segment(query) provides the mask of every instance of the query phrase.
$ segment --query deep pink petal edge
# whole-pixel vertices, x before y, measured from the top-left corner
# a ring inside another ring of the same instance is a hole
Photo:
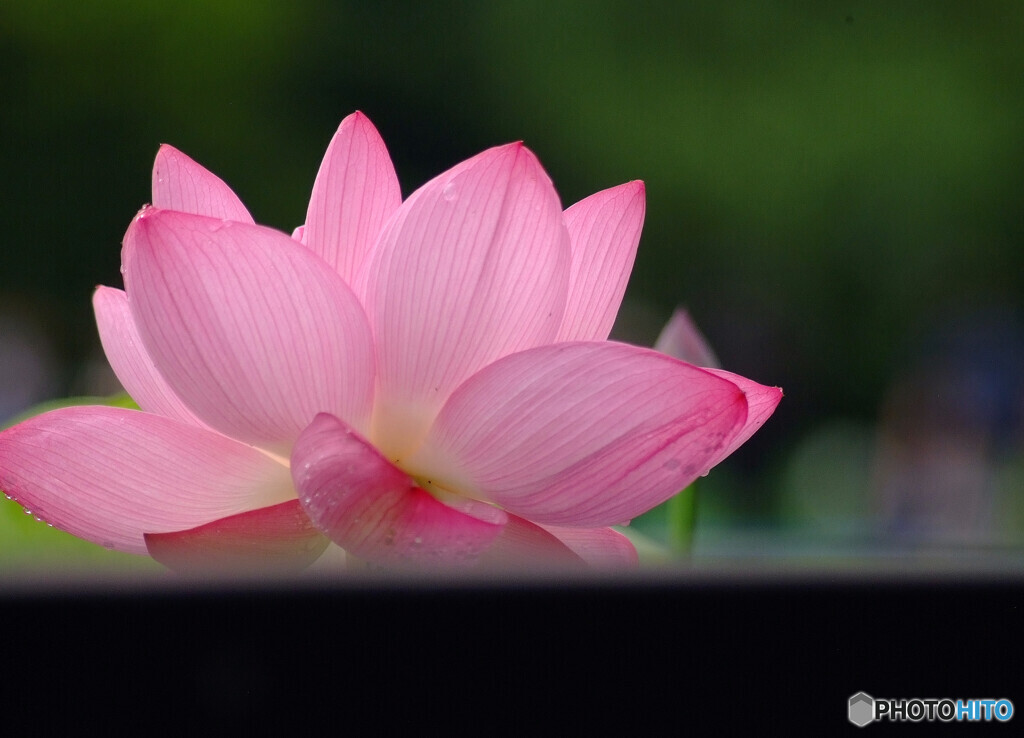
[[[421,488],[407,475],[389,462],[355,430],[334,416],[321,413],[301,434],[292,454],[291,466],[294,483],[302,506],[315,525],[347,552],[359,558],[390,565],[449,564],[471,565],[501,532],[507,516],[492,507],[487,520],[461,512],[439,501]]]

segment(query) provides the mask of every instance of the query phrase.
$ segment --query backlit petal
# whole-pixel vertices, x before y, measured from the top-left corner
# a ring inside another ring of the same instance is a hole
[[[443,487],[495,503],[514,514],[542,524],[578,527],[602,527],[626,521],[671,497],[709,469],[719,458],[722,447],[746,421],[746,397],[733,382],[653,351],[615,342],[554,344],[511,355],[483,369],[457,389],[441,411],[423,446],[404,465],[411,473],[436,480]]]
[[[347,285],[325,262],[285,234],[265,228],[149,208],[140,213],[126,235],[124,251],[125,283],[131,309],[147,350],[171,387],[206,424],[239,440],[284,451],[319,411],[331,411],[358,427],[365,427],[372,406],[374,365],[372,340],[363,310]]]
[[[369,119],[359,111],[344,119],[329,146],[316,178],[301,240],[326,261],[350,284],[378,237],[385,221],[401,205],[401,194],[397,176],[383,141]]]
[[[0,433],[0,488],[35,515],[69,533],[107,547],[133,553],[147,553],[143,533],[177,531],[295,497],[287,468],[255,449],[205,429],[189,426],[161,416],[113,407],[78,406],[60,409],[35,417]]]
[[[294,448],[291,461],[293,479],[301,503],[315,525],[350,554],[370,561],[391,564],[417,564],[424,563],[471,564],[501,531],[507,516],[499,510],[488,507],[487,520],[460,512],[442,503],[418,486],[410,477],[383,458],[377,450],[349,426],[333,416],[321,414],[303,432]]]
[[[635,181],[595,193],[565,210],[564,217],[572,247],[572,264],[566,310],[558,337],[559,341],[605,340],[610,332],[622,300],[633,265],[641,233],[645,211],[645,190],[643,182]]]
[[[146,351],[135,325],[125,293],[118,289],[100,286],[93,295],[93,303],[101,342],[108,361],[122,385],[142,410],[170,417],[192,425],[205,426],[171,389],[156,368]]]
[[[241,201],[225,182],[180,151],[166,144],[158,150],[152,174],[152,205],[159,208],[248,223],[254,223],[253,219]]]
[[[328,546],[329,540],[313,526],[296,498],[285,502],[224,518],[184,531],[168,533],[148,533],[144,535],[150,556],[169,568],[179,571],[261,571],[284,572],[302,570],[314,562]]]
[[[361,283],[378,350],[379,393],[373,438],[394,458],[402,455],[421,438],[442,403],[460,382],[498,357],[553,340],[561,323],[567,292],[570,251],[558,197],[535,156],[519,143],[486,151],[424,185],[405,202],[387,226]]]

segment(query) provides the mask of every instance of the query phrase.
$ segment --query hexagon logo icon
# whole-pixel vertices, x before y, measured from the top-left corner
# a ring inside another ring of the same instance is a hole
[[[848,713],[848,720],[859,727],[863,727],[873,721],[874,717],[874,699],[866,693],[859,692],[849,698]]]

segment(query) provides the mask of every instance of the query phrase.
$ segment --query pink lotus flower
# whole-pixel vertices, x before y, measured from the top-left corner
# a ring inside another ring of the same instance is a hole
[[[543,562],[633,564],[637,554],[627,539],[612,529],[667,499],[730,454],[772,412],[782,393],[724,372],[700,369],[651,350],[607,341],[634,259],[644,214],[644,185],[635,181],[594,194],[563,212],[557,194],[535,156],[520,143],[490,149],[428,182],[403,202],[387,149],[369,120],[358,112],[342,121],[316,178],[305,224],[291,236],[257,225],[226,183],[168,145],[159,149],[153,173],[153,205],[143,208],[127,229],[121,254],[125,291],[99,286],[93,300],[102,344],[114,371],[143,412],[107,407],[71,407],[40,415],[0,433],[0,487],[39,517],[73,534],[108,547],[151,556],[174,568],[232,563],[301,567],[315,560],[332,541],[355,557],[383,563]]]

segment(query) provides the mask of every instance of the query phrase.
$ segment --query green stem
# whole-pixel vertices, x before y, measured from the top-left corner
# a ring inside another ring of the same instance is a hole
[[[668,501],[666,507],[668,520],[669,544],[676,553],[687,555],[692,551],[695,529],[697,506],[697,483],[696,481]]]

